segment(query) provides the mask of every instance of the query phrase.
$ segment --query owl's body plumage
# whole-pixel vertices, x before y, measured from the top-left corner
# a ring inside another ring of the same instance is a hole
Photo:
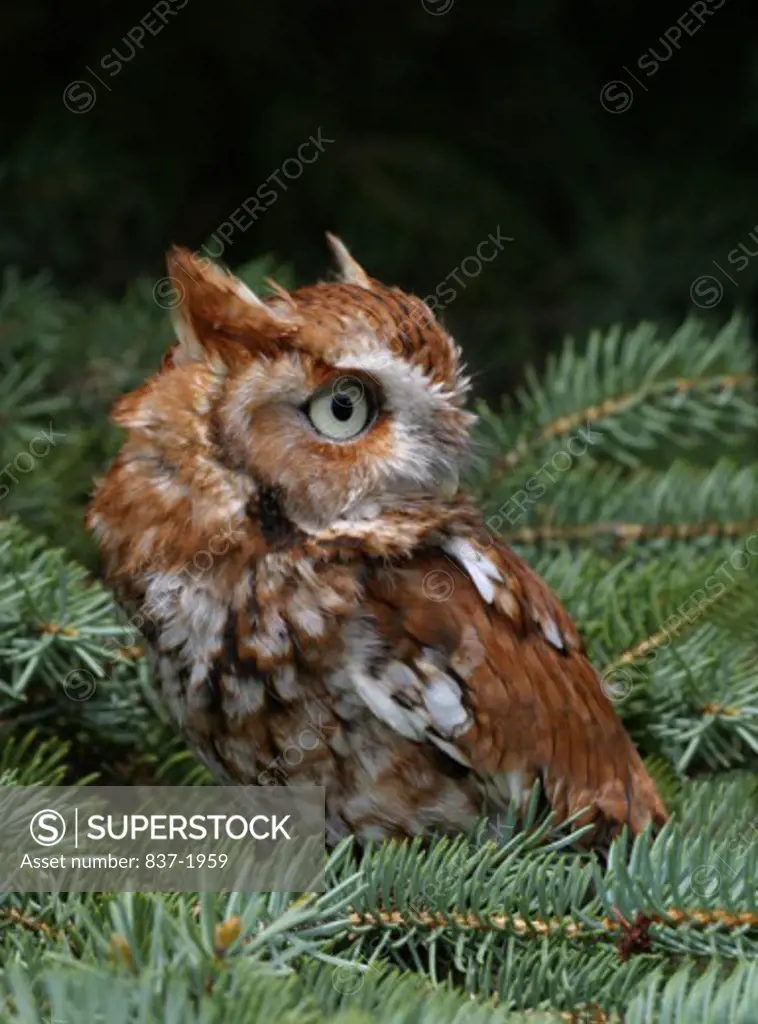
[[[339,243],[333,241],[345,278],[260,301],[236,279],[175,249],[169,268],[185,294],[175,316],[178,342],[159,373],[116,405],[115,420],[130,431],[116,462],[98,487],[87,518],[103,552],[108,577],[124,607],[137,612],[155,656],[164,701],[182,734],[219,780],[254,785],[313,783],[325,786],[329,835],[376,838],[468,829],[482,814],[497,815],[512,799],[523,804],[537,779],[560,820],[586,806],[599,835],[628,822],[635,831],[667,815],[653,784],[605,694],[569,617],[547,585],[485,529],[480,514],[455,486],[473,418],[462,407],[468,385],[455,346],[422,301],[369,279]]]

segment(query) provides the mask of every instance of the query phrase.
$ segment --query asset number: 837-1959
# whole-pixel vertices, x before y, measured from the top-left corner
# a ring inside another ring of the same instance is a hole
[[[163,869],[179,866],[191,869],[206,867],[211,868],[224,868],[229,861],[228,854],[203,853],[179,855],[174,853],[147,853],[144,859],[144,867],[150,869]]]

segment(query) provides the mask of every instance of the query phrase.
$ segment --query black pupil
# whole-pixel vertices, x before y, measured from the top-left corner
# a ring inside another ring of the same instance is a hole
[[[354,409],[352,399],[346,395],[334,396],[332,400],[331,407],[332,414],[337,421],[344,422],[348,421],[352,416]]]

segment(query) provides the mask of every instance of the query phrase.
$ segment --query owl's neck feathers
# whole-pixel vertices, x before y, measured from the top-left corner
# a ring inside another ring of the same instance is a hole
[[[154,574],[188,575],[194,580],[206,573],[233,581],[248,571],[274,566],[278,575],[299,568],[307,560],[315,565],[328,562],[344,563],[358,559],[404,560],[423,547],[438,547],[456,535],[470,536],[483,533],[480,515],[463,494],[448,502],[430,499],[379,509],[374,517],[339,521],[313,535],[293,525],[284,515],[271,488],[250,486],[249,498],[244,504],[235,494],[235,486],[227,481],[227,504],[219,504],[206,495],[201,501],[191,498],[184,487],[159,460],[128,443],[99,487],[88,512],[88,524],[98,541],[108,578],[114,583],[125,584],[138,598]],[[222,473],[217,488],[209,487],[219,493],[224,487]]]

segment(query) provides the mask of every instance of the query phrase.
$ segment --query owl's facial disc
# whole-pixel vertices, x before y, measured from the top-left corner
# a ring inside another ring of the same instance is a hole
[[[369,375],[342,375],[319,388],[302,407],[310,425],[319,437],[335,444],[342,444],[361,440],[374,427],[386,401],[377,380]],[[459,475],[457,466],[449,462],[439,466],[421,492],[434,494],[444,500],[451,500],[457,493],[459,486]],[[407,488],[410,494],[418,490],[410,483]]]

